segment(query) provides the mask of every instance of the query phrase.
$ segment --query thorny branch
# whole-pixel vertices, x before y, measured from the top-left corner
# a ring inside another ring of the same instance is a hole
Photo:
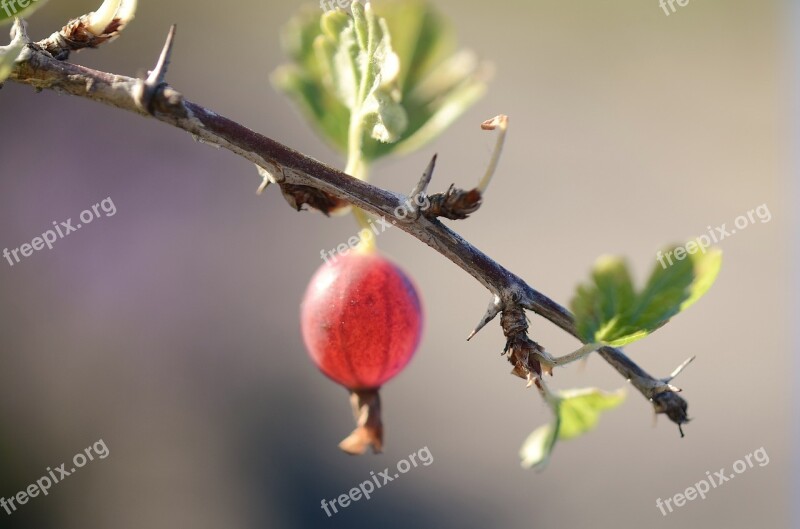
[[[374,215],[393,219],[398,227],[428,245],[467,272],[492,293],[493,299],[471,337],[499,314],[507,341],[505,351],[514,367],[512,373],[540,384],[542,372],[548,373],[557,362],[540,346],[528,337],[528,322],[525,310],[533,311],[577,338],[573,315],[566,309],[532,287],[441,223],[437,217],[464,218],[479,207],[485,183],[472,191],[450,190],[443,194],[431,195],[438,208],[425,214],[396,217],[393,212],[405,203],[409,197],[356,179],[186,99],[181,93],[165,83],[164,76],[174,34],[174,27],[156,67],[146,80],[111,74],[64,62],[70,51],[99,44],[119,31],[120,26],[115,19],[95,38],[85,36],[86,22],[83,18],[71,22],[59,32],[39,43],[30,43],[10,77],[15,82],[85,98],[158,120],[188,132],[203,142],[223,147],[257,165],[268,183],[278,184],[286,197],[294,200],[295,208],[307,204],[326,212],[327,205],[345,201]],[[597,352],[645,397],[651,401],[656,413],[664,413],[680,427],[687,422],[687,403],[669,382],[683,366],[662,380],[651,376],[617,348],[603,347]],[[433,171],[433,161],[412,193],[425,193]],[[18,19],[13,31],[25,33],[24,23]],[[501,134],[505,132],[503,120]]]

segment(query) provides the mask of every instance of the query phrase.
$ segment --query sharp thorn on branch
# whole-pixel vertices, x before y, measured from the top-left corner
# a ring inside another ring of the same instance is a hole
[[[690,364],[695,360],[696,356],[692,356],[686,360],[673,371],[669,376],[662,379],[663,383],[668,383],[676,377]]]
[[[495,298],[489,305],[486,312],[475,329],[471,332],[467,338],[467,341],[471,340],[475,335],[498,315],[501,311],[501,307],[499,298]]]
[[[419,181],[412,190],[410,195],[411,213],[414,219],[418,219],[420,214],[418,203],[418,197],[426,195],[428,186],[432,179],[433,174],[438,156],[438,154],[434,154],[432,158]]]
[[[155,84],[164,83],[170,62],[174,43],[176,29],[176,25],[174,23],[170,28],[164,45],[155,68],[150,74],[147,80],[148,83]]]
[[[266,168],[256,164],[256,166],[258,173],[262,180],[257,190],[256,194],[261,195],[268,186],[272,184],[279,184],[283,181],[283,177],[278,177]],[[322,213],[326,213],[324,209]]]
[[[158,93],[166,86],[166,76],[171,58],[172,51],[174,43],[176,28],[174,23],[170,28],[164,45],[155,67],[149,74],[147,79],[137,85],[135,95],[136,102],[139,107],[150,114],[154,114],[153,102]]]

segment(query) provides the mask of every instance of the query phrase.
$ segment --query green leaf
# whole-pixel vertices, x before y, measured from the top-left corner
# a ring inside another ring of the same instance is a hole
[[[571,308],[575,316],[578,335],[584,342],[620,347],[645,337],[667,323],[672,317],[689,307],[705,294],[714,282],[720,270],[722,259],[721,252],[717,248],[691,254],[684,252],[685,258],[681,260],[673,258],[672,265],[662,266],[661,261],[657,262],[645,287],[641,292],[636,293],[626,262],[616,257],[604,257],[598,260],[592,272],[590,282],[579,286],[571,303]],[[657,255],[673,255],[677,247],[672,247]]]
[[[272,82],[278,89],[288,95],[315,130],[336,149],[343,152],[347,151],[350,112],[330,87],[330,82],[323,82],[323,75],[330,75],[328,67],[319,60],[314,44],[315,40],[322,32],[321,23],[325,22],[325,30],[337,35],[351,19],[344,13],[339,11],[339,17],[328,16],[322,21],[319,7],[307,6],[285,26],[281,36],[282,46],[292,62],[277,69],[272,76]]]
[[[392,49],[390,34],[385,20],[378,18],[372,10],[369,3],[364,9],[359,2],[354,2],[352,6],[359,49],[358,62],[360,78],[360,90],[356,105],[350,108],[351,114],[360,113],[360,118],[364,120],[372,138],[384,143],[392,143],[397,141],[405,130],[408,123],[407,115],[401,103],[401,95],[397,83],[399,71],[399,59]]]
[[[621,389],[612,393],[604,392],[594,388],[583,389],[560,392],[552,404],[555,412],[555,416],[552,422],[534,430],[524,442],[520,452],[523,467],[530,468],[543,469],[549,461],[557,441],[576,438],[592,430],[597,426],[601,412],[618,406],[625,400],[625,392]]]
[[[400,103],[400,94],[396,83],[399,70],[399,60],[392,50],[390,35],[384,21],[376,16],[369,4],[365,6],[356,0],[351,6],[353,17],[349,17],[342,11],[333,10],[320,15],[317,30],[311,28],[317,24],[315,16],[290,24],[290,31],[296,33],[285,37],[287,51],[302,67],[296,64],[278,71],[274,78],[277,85],[298,102],[306,115],[316,122],[317,129],[334,135],[327,139],[344,151],[351,140],[349,133],[354,127],[369,132],[371,138],[384,142],[397,141],[407,125],[407,117]],[[332,106],[336,117],[342,121],[342,126],[334,128],[330,122],[321,121],[328,105]],[[329,101],[331,95],[339,102]]]
[[[624,402],[625,394],[623,388],[611,393],[592,388],[564,391],[559,394],[561,399],[559,403],[560,419],[560,427],[558,435],[558,440],[567,440],[575,438],[594,429],[599,421],[600,412],[615,408]]]
[[[456,55],[453,32],[441,15],[425,0],[388,1],[372,6],[354,2],[351,7],[352,17],[340,9],[322,13],[319,9],[303,11],[286,26],[282,40],[284,49],[292,62],[279,68],[272,76],[274,85],[291,98],[319,134],[340,152],[347,153],[350,140],[358,141],[358,136],[351,138],[353,120],[364,130],[360,153],[366,162],[391,154],[407,153],[420,148],[436,137],[451,124],[485,92],[485,68],[473,55],[463,52]]]
[[[557,440],[557,431],[552,423],[541,426],[533,431],[524,442],[520,452],[520,456],[522,460],[521,465],[525,468],[535,468],[540,470],[544,468],[548,462]]]

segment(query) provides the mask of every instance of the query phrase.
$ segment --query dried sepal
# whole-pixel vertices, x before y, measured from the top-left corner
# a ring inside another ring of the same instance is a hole
[[[682,425],[687,423],[691,420],[688,416],[688,404],[674,392],[664,392],[654,395],[651,399],[656,414],[666,414],[670,420],[678,425],[680,436],[684,437]]]
[[[511,307],[504,310],[501,316],[501,325],[507,340],[504,351],[509,361],[513,366],[512,374],[529,381],[533,373],[539,378],[543,372],[552,374],[552,365],[541,362],[548,356],[541,346],[527,336],[528,322],[524,309],[517,307]]]
[[[424,213],[426,217],[431,218],[442,217],[454,220],[460,220],[465,219],[470,215],[479,209],[482,203],[482,194],[477,188],[468,191],[456,188],[452,184],[445,193],[439,193],[429,196],[430,206]]]
[[[319,210],[327,216],[333,213],[338,213],[342,208],[346,208],[349,204],[345,201],[318,189],[308,186],[282,183],[279,184],[283,195],[288,204],[297,211],[303,210],[306,205],[313,209]]]
[[[363,455],[371,446],[374,453],[381,453],[383,446],[383,427],[381,417],[381,409],[380,398],[378,389],[369,389],[367,390],[353,390],[350,394],[350,400],[357,426],[349,436],[339,443],[339,448],[350,455]]]

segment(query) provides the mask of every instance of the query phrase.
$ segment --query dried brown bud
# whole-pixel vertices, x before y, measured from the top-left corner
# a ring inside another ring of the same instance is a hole
[[[460,189],[455,189],[452,184],[446,193],[439,193],[429,196],[430,207],[424,211],[424,215],[429,218],[443,217],[453,220],[460,220],[465,219],[471,214],[478,210],[482,202],[482,194],[477,188],[467,191]]]
[[[515,307],[504,310],[501,316],[501,325],[507,340],[504,351],[513,367],[512,374],[524,379],[528,379],[531,373],[541,376],[542,372],[542,365],[538,359],[543,355],[543,348],[527,336],[528,322],[524,309]]]
[[[687,413],[688,403],[681,398],[675,392],[663,392],[653,396],[652,400],[656,413],[665,413],[670,419],[670,420],[678,425],[681,437],[685,437],[682,428],[682,424],[688,423],[690,420]]]
[[[138,0],[104,0],[99,9],[70,21],[62,28],[47,38],[37,43],[38,47],[51,55],[58,60],[67,60],[71,52],[89,48],[94,48],[117,37],[127,24],[134,18]]]
[[[348,206],[347,202],[318,189],[309,186],[279,183],[283,195],[289,205],[298,211],[302,211],[304,204],[320,211],[327,216],[332,213],[340,209]]]

